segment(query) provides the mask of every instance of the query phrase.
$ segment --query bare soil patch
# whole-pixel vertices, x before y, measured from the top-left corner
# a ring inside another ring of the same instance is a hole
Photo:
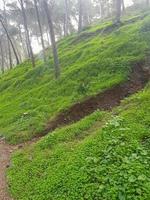
[[[127,81],[126,82],[119,85],[114,86],[114,87],[107,90],[94,96],[90,97],[83,101],[77,103],[72,106],[67,110],[61,113],[53,120],[48,123],[44,131],[41,132],[40,135],[44,135],[51,131],[52,131],[57,128],[66,125],[76,122],[88,115],[92,113],[96,110],[98,109],[102,110],[106,110],[110,111],[113,108],[119,105],[120,105],[121,100],[135,93],[144,88],[144,87],[150,78],[150,72],[149,68],[146,68],[142,67],[142,64],[136,64],[133,68],[131,73]]]
[[[0,200],[12,200],[9,196],[7,192],[7,188],[6,177],[5,178],[6,171],[9,166],[9,163],[11,154],[15,149],[15,147],[7,144],[5,142],[2,138],[0,141]]]

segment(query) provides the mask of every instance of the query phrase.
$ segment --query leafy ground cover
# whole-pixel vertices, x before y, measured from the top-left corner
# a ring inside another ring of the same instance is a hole
[[[89,96],[94,95],[126,80],[134,63],[141,61],[146,59],[149,52],[150,40],[150,18],[148,14],[144,17],[136,20],[132,23],[126,23],[112,31],[98,31],[112,26],[111,22],[106,22],[102,24],[90,27],[85,30],[79,35],[73,35],[65,38],[58,43],[60,62],[62,74],[60,80],[54,80],[53,73],[53,63],[51,58],[49,58],[49,64],[45,67],[41,61],[37,59],[36,68],[32,70],[31,64],[27,61],[0,77],[0,135],[5,136],[8,141],[12,143],[22,142],[31,138],[43,130],[47,121],[54,118],[59,113],[73,104],[84,99]]]
[[[10,187],[10,191],[16,199],[51,200],[77,200],[82,199],[93,200],[132,200],[150,200],[150,194],[150,120],[150,84],[145,89],[137,94],[123,101],[122,105],[110,114],[97,111],[96,112],[77,123],[55,131],[51,133],[32,146],[23,150],[19,151],[13,155],[11,167],[8,171],[8,179]]]

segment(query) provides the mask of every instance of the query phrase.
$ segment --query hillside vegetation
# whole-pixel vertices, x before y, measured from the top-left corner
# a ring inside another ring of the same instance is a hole
[[[0,77],[0,135],[4,137],[11,143],[18,143],[29,139],[42,132],[48,121],[54,118],[57,114],[66,109],[78,101],[82,101],[89,96],[95,95],[103,91],[127,80],[132,67],[136,63],[143,61],[148,62],[149,49],[150,43],[150,18],[149,13],[143,13],[143,14],[124,20],[121,26],[115,26],[109,21],[101,24],[89,27],[78,35],[76,34],[70,36],[58,42],[59,57],[62,74],[60,80],[55,80],[53,76],[53,63],[51,58],[49,58],[49,62],[46,67],[37,57],[36,68],[32,69],[30,62],[27,61]]]
[[[0,0],[0,200],[150,200],[150,0]]]
[[[150,125],[150,86],[148,85],[144,90],[124,101],[122,105],[115,111],[115,115],[98,111],[89,116],[77,123],[55,131],[46,136],[37,143],[28,148],[21,150],[14,154],[11,167],[8,172],[8,178],[11,192],[14,198],[24,200],[28,199],[39,200],[77,200],[81,199],[94,200],[132,200],[150,200],[150,194]]]
[[[43,137],[39,141],[19,150],[13,154],[10,166],[7,172],[7,176],[9,185],[9,190],[14,199],[23,200],[31,199],[36,200],[129,200],[150,200],[150,102],[150,84],[148,83],[144,89],[124,100],[119,107],[115,108],[111,111],[107,111],[97,110],[88,116],[75,123],[59,128]],[[149,67],[150,44],[150,13],[143,13],[141,14],[124,20],[120,26],[114,26],[110,21],[89,27],[79,34],[75,34],[65,38],[58,42],[60,63],[62,74],[60,80],[55,80],[53,76],[53,63],[50,56],[49,63],[46,67],[37,56],[36,65],[38,66],[32,70],[31,64],[27,61],[0,77],[0,132],[1,136],[6,138],[10,143],[17,143],[28,140],[42,132],[47,123],[60,113],[79,101],[83,101],[88,97],[102,92],[128,80],[129,75],[134,65],[140,63],[147,68]]]

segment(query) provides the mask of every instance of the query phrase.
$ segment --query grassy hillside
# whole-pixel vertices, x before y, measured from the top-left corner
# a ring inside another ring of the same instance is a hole
[[[8,172],[8,178],[11,192],[14,198],[24,200],[28,199],[39,200],[79,200],[83,199],[92,200],[141,200],[150,200],[150,122],[150,84],[144,90],[124,101],[120,107],[115,111],[115,115],[98,111],[89,116],[77,123],[55,131],[42,139],[37,143],[28,148],[19,151],[12,157],[12,165]]]
[[[62,74],[60,79],[56,81],[53,76],[53,63],[51,58],[49,58],[49,63],[46,67],[39,59],[36,63],[37,67],[34,69],[31,68],[31,64],[27,61],[0,77],[0,135],[6,137],[6,139],[12,143],[20,142],[31,138],[43,130],[47,121],[54,118],[59,113],[63,110],[69,107],[76,102],[84,99],[88,96],[94,95],[126,80],[133,64],[143,60],[147,60],[147,55],[149,54],[150,40],[150,18],[149,14],[143,14],[140,16],[132,17],[132,19],[126,19],[120,27],[117,27],[108,22],[98,25],[89,27],[80,34],[67,37],[58,43],[61,71]]]

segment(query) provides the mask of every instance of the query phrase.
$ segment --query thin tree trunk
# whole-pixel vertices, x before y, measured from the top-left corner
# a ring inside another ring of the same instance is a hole
[[[82,16],[83,20],[82,18],[83,24],[82,26],[85,27],[89,25],[90,23],[90,16],[89,9],[91,5],[91,1],[89,0],[85,3],[87,4],[84,4],[84,12],[83,9],[83,4],[82,7],[82,12],[83,18]],[[83,3],[82,1],[81,4]]]
[[[78,0],[79,12],[79,17],[78,28],[78,32],[81,32],[83,25],[83,11],[82,4],[82,0]]]
[[[115,8],[116,6],[116,16],[115,23],[118,24],[120,23],[121,13],[122,0],[116,0],[115,3],[116,3]]]
[[[7,37],[7,43],[8,51],[9,65],[9,66],[11,70],[13,66],[12,59],[11,48],[10,43]],[[4,14],[4,19],[5,23],[4,24],[6,29],[8,30],[8,23],[6,13],[6,2],[7,1],[3,0],[3,4]]]
[[[24,4],[23,0],[20,0],[20,2],[22,13],[24,23],[25,33],[26,31],[27,48],[29,48],[30,59],[31,59],[33,69],[35,66],[35,61],[32,48],[30,38],[28,27],[26,14],[25,11]]]
[[[46,30],[46,34],[47,40],[49,47],[51,44],[50,45],[51,42],[50,41],[49,30]]]
[[[44,43],[43,34],[41,23],[39,12],[38,5],[37,4],[37,0],[34,0],[34,2],[36,13],[38,23],[40,34],[41,41],[43,52],[43,56],[44,62],[46,62],[46,58],[45,47]]]
[[[68,34],[69,18],[69,14],[68,7],[68,0],[65,0],[65,14],[64,27],[64,35],[67,36]]]
[[[52,48],[54,60],[55,70],[55,77],[56,79],[59,78],[60,74],[60,69],[58,55],[56,44],[55,37],[54,29],[52,20],[51,11],[50,9],[49,11],[47,0],[43,0],[43,3],[46,14],[48,20],[48,24],[50,33],[51,41]]]
[[[100,18],[102,21],[103,17],[103,13],[102,6],[102,2],[100,0],[99,4],[99,8]]]
[[[9,62],[10,68],[11,70],[13,66],[12,59],[11,51],[10,44],[9,40],[7,40],[8,46],[8,52]],[[17,51],[16,52],[17,54]],[[19,58],[18,57],[18,59],[19,59]]]
[[[149,7],[150,3],[150,1],[148,0],[146,0],[146,6]]]
[[[0,21],[2,25],[2,26],[4,29],[6,33],[8,39],[10,43],[14,53],[16,60],[17,66],[19,63],[19,59],[16,51],[10,36],[9,35],[9,34],[6,27],[5,26],[2,19],[0,17]]]
[[[3,74],[5,70],[4,69],[4,54],[3,50],[2,41],[0,39],[0,48],[1,62],[1,70]]]
[[[25,31],[24,38],[26,46],[28,57],[29,58],[31,59],[30,48],[29,47],[29,43],[27,38],[26,29]]]
[[[122,10],[124,13],[125,9],[125,5],[124,0],[122,0]]]

